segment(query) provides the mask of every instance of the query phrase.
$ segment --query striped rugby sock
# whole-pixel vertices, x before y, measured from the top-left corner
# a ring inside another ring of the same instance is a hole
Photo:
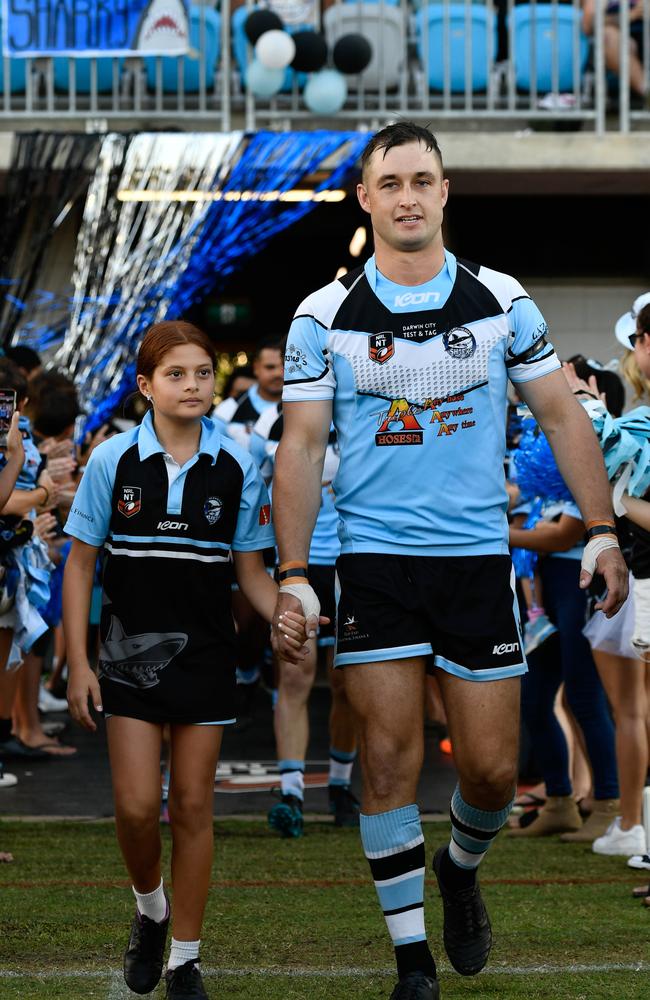
[[[294,760],[284,759],[278,761],[278,766],[281,778],[281,789],[282,795],[292,795],[302,800],[304,799],[304,771],[305,767],[304,760]]]
[[[329,753],[329,777],[328,781],[329,785],[349,786],[351,781],[351,774],[356,755],[356,751],[349,752],[341,751],[331,746]]]
[[[451,802],[450,812],[452,827],[452,833],[447,855],[444,859],[441,874],[443,882],[448,888],[461,887],[473,884],[478,866],[498,833],[505,823],[511,811],[514,799],[500,810],[490,811],[479,809],[466,803],[462,797],[459,786],[456,786]]]
[[[425,868],[426,864],[424,842],[417,805],[413,804],[376,815],[361,814],[360,822],[362,842],[394,948],[400,978],[412,971],[421,971],[435,978],[436,968],[426,940],[423,905]]]

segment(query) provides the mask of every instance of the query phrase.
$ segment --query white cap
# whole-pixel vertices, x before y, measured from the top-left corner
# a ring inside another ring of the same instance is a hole
[[[636,332],[636,318],[641,309],[650,303],[650,291],[642,294],[635,299],[631,310],[622,315],[617,321],[615,327],[615,334],[620,343],[629,350],[631,346],[629,338]]]

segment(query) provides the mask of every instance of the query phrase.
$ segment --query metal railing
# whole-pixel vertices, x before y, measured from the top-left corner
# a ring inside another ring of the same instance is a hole
[[[243,83],[253,52],[243,36],[243,16],[230,9],[230,0],[224,0],[217,11],[206,3],[192,9],[191,52],[188,56],[72,59],[67,57],[12,59],[2,56],[0,108],[0,128],[32,128],[38,122],[117,128],[119,122],[132,130],[162,126],[227,131],[236,123],[247,128],[365,124],[372,125],[398,115],[435,121],[492,121],[503,127],[520,127],[522,121],[574,122],[598,132],[650,127],[650,108],[642,93],[617,84],[617,75],[606,65],[605,39],[618,30],[618,74],[628,80],[632,59],[628,41],[631,21],[630,9],[624,1],[616,13],[605,16],[604,0],[596,0],[591,36],[583,34],[580,1],[522,4],[507,0],[496,3],[406,0],[335,0],[322,11],[322,29],[330,48],[339,36],[353,32],[365,35],[372,43],[373,59],[363,74],[347,77],[348,95],[343,108],[326,118],[313,114],[303,100],[306,76],[288,71],[283,89],[271,99],[257,99]],[[643,74],[646,90],[650,82],[650,0],[640,0],[644,10],[634,29],[643,45]]]

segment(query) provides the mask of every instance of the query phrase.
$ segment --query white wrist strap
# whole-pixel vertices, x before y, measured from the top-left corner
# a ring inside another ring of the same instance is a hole
[[[304,616],[307,618],[314,616],[318,618],[320,611],[320,602],[313,588],[307,583],[303,584],[294,584],[280,585],[280,594],[289,594],[295,597],[301,602]]]
[[[620,547],[616,538],[612,536],[602,535],[597,535],[589,540],[586,546],[582,557],[581,564],[582,569],[592,575],[596,570],[597,561],[600,554],[607,549]]]
[[[616,481],[614,487],[612,497],[614,513],[620,517],[625,516],[627,512],[622,498],[627,489],[633,470],[633,466],[630,461],[624,469],[622,473]]]

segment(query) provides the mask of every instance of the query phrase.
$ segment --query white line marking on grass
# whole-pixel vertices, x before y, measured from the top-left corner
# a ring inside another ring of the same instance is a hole
[[[122,972],[114,971],[111,976],[110,988],[107,996],[107,1000],[124,1000],[132,997],[133,995],[126,985]]]
[[[339,979],[368,976],[395,977],[395,968],[378,968],[346,967],[331,969],[298,967],[289,969],[252,967],[236,969],[220,969],[201,966],[202,974],[208,978],[239,978],[253,976],[262,976],[274,978],[296,978]],[[650,972],[650,963],[641,961],[625,963],[593,963],[545,964],[522,966],[492,966],[482,971],[481,976],[505,975],[509,976],[573,974],[583,974],[605,972],[632,972],[645,973]],[[0,970],[0,979],[24,979],[31,978],[48,980],[65,978],[78,979],[101,979],[110,978],[110,991],[107,1000],[119,1000],[133,996],[124,983],[122,972],[117,970],[69,970],[59,968],[24,972]],[[448,963],[440,963],[439,968],[444,974],[452,970]]]

